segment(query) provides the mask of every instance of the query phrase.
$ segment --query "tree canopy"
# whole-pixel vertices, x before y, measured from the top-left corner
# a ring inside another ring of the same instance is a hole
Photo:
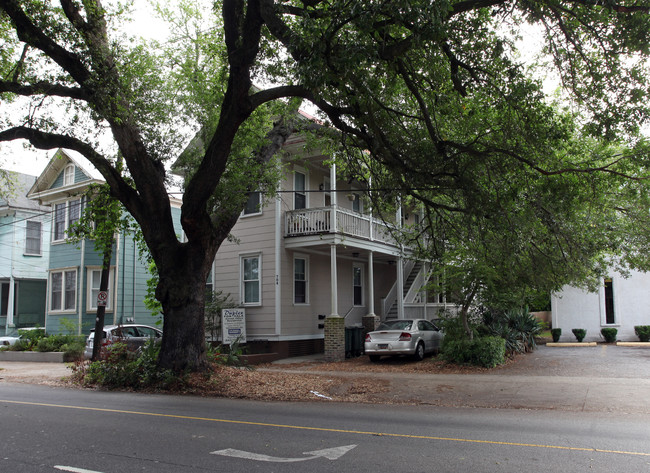
[[[373,183],[385,182],[394,193],[424,203],[434,235],[441,235],[448,254],[474,254],[474,246],[484,239],[487,249],[497,241],[506,253],[535,255],[530,246],[538,229],[542,239],[561,241],[586,225],[607,223],[587,219],[588,205],[569,211],[562,209],[606,192],[607,203],[619,208],[616,217],[647,217],[643,201],[618,203],[617,198],[642,195],[649,153],[638,131],[648,120],[649,1],[643,0],[592,2],[581,0],[465,0],[396,2],[371,0],[222,0],[214,2],[182,1],[178,13],[160,9],[174,24],[169,47],[151,48],[127,38],[119,24],[131,15],[119,5],[92,0],[0,0],[0,141],[23,139],[44,150],[62,146],[83,153],[104,176],[111,190],[139,224],[161,277],[156,293],[163,306],[165,320],[160,365],[178,370],[199,369],[204,365],[203,286],[216,251],[236,221],[247,195],[270,167],[269,162],[296,126],[288,118],[297,105],[292,99],[309,101],[319,110],[319,118],[333,130],[347,156],[370,156],[352,177],[375,176]],[[519,57],[519,31],[538,26],[550,64],[558,73],[569,108],[564,111],[544,95],[541,82]],[[187,137],[201,130],[201,146],[196,147],[184,193],[181,220],[187,241],[179,241],[173,227],[165,183],[169,176],[163,164],[179,156]],[[115,169],[116,150],[124,157],[128,180]],[[643,235],[617,239],[617,243],[644,246]],[[598,240],[583,254],[591,259],[605,251]],[[501,231],[523,223],[506,247]],[[585,242],[564,240],[563,249]],[[585,219],[562,220],[562,213]],[[99,139],[108,133],[110,147]]]

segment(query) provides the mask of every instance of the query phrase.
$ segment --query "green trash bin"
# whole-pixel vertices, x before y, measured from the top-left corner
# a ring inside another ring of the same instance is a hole
[[[346,358],[356,357],[360,356],[363,352],[363,327],[345,327],[345,354]]]

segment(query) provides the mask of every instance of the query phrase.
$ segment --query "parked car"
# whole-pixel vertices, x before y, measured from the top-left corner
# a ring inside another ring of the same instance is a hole
[[[427,353],[433,353],[439,351],[444,335],[440,328],[429,321],[424,319],[400,319],[383,322],[376,330],[366,334],[364,346],[366,355],[367,353],[371,361],[376,362],[383,356],[408,355],[417,360],[422,360]]]
[[[28,331],[37,330],[45,330],[41,327],[28,327],[26,328],[21,328],[16,331],[15,334],[7,336],[0,337],[0,347],[4,346],[8,346],[15,345],[18,340],[29,340],[29,336]],[[24,332],[21,335],[20,332]]]
[[[118,341],[122,341],[126,343],[129,349],[135,350],[143,346],[149,339],[153,338],[160,341],[162,336],[162,331],[156,328],[147,325],[125,324],[123,325],[112,325],[104,326],[102,338],[102,344],[105,346]],[[85,359],[90,359],[92,356],[94,341],[94,329],[88,336],[84,353]]]

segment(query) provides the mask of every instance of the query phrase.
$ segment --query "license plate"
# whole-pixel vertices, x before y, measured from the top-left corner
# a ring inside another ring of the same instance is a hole
[[[378,345],[379,349],[386,349],[388,348],[388,344],[380,344]]]

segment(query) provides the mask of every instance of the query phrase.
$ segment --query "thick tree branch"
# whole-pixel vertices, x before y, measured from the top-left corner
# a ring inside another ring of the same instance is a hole
[[[0,81],[0,93],[5,92],[14,93],[18,95],[27,96],[41,95],[65,97],[80,100],[87,101],[91,98],[84,89],[76,87],[69,87],[42,81],[27,85],[21,84],[17,82]]]
[[[70,74],[76,82],[83,86],[90,77],[90,73],[81,59],[75,54],[68,51],[50,38],[39,28],[33,24],[23,10],[18,1],[14,0],[0,0],[0,7],[9,16],[15,27],[19,39],[25,43],[33,47],[42,51],[56,63]]]
[[[86,143],[73,137],[59,134],[49,133],[27,127],[22,126],[0,131],[0,141],[10,141],[18,139],[24,139],[30,142],[34,147],[45,150],[63,148],[77,151],[89,160],[105,178],[115,196],[119,195],[129,211],[143,212],[141,204],[136,191],[126,183],[114,167],[110,164],[108,160]]]

